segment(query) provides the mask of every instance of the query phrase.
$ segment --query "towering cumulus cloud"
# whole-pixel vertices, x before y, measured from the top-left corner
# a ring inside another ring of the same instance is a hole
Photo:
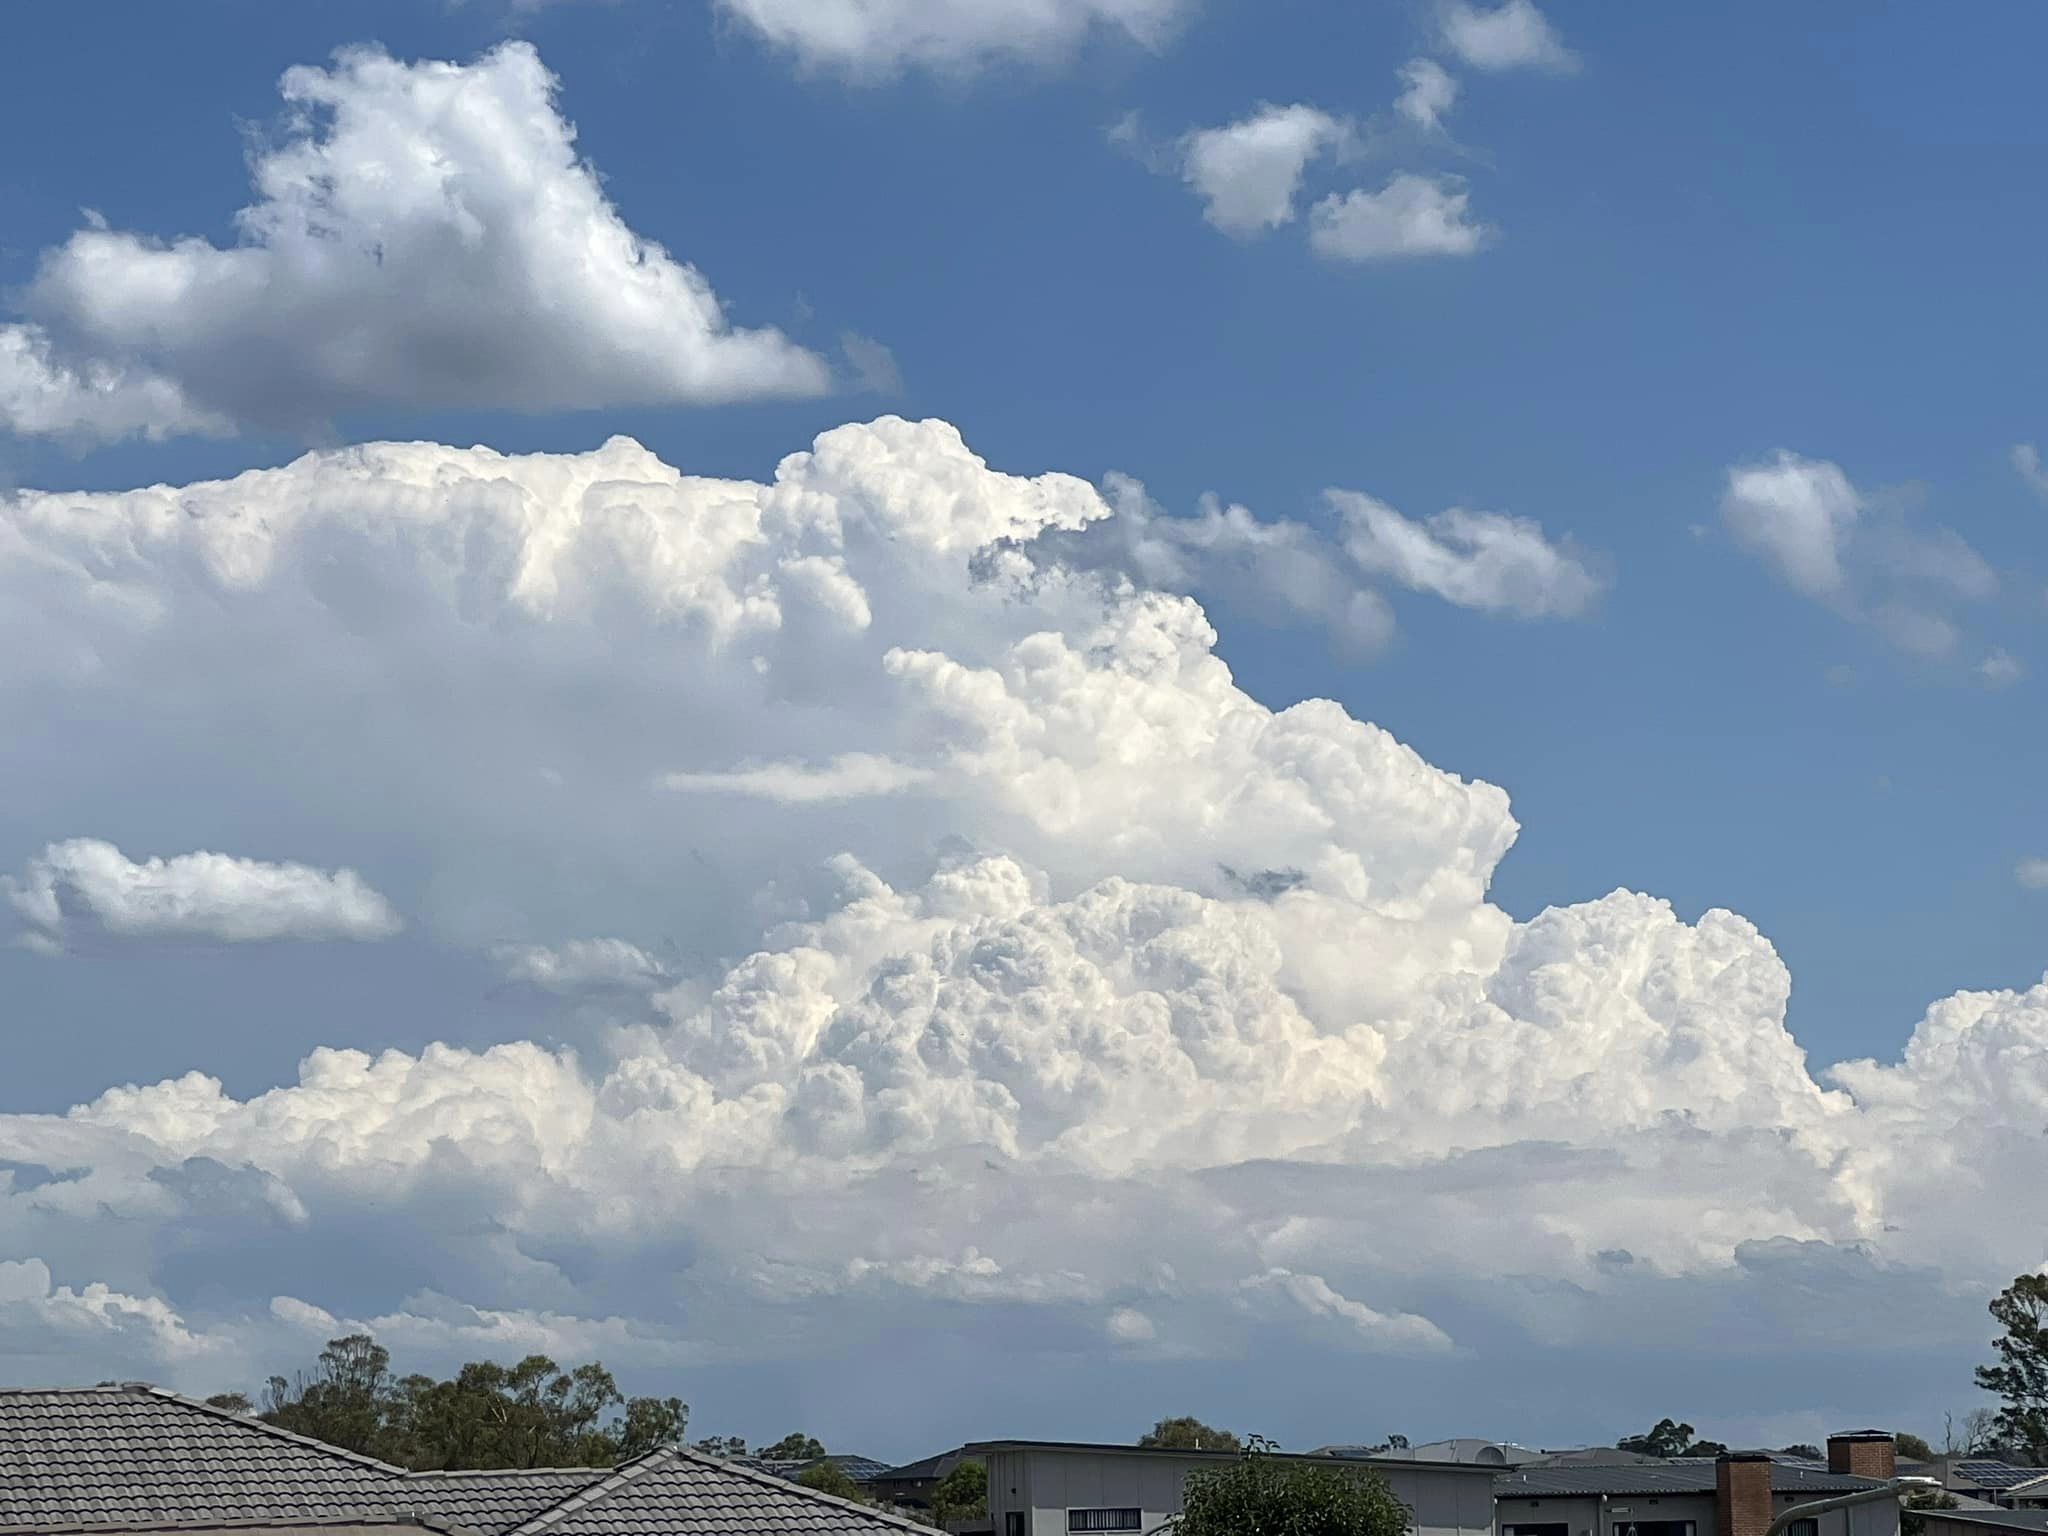
[[[1931,1008],[1901,1059],[1814,1073],[1784,1023],[1791,978],[1751,923],[1624,891],[1515,922],[1486,893],[1517,831],[1502,790],[1446,772],[1329,701],[1272,710],[1238,688],[1196,601],[1048,554],[1126,513],[1083,480],[992,471],[944,423],[886,420],[829,431],[761,483],[689,477],[624,438],[566,457],[391,443],[320,454],[218,483],[0,502],[0,704],[9,718],[91,719],[99,750],[64,767],[63,811],[81,826],[138,794],[132,762],[179,789],[181,817],[221,828],[316,824],[428,943],[482,955],[567,1002],[558,1041],[373,1054],[339,1038],[275,1090],[239,1098],[205,1073],[109,1091],[61,1117],[0,1116],[0,1204],[0,1250],[37,1261],[0,1294],[0,1359],[29,1360],[62,1328],[72,1356],[210,1386],[353,1318],[430,1351],[491,1340],[631,1338],[641,1358],[726,1364],[859,1339],[970,1341],[1027,1397],[1085,1346],[1150,1363],[1366,1351],[1381,1382],[1462,1381],[1553,1349],[1599,1368],[1650,1342],[1703,1373],[1752,1371],[1797,1340],[1810,1359],[1874,1308],[1912,1306],[1930,1351],[1966,1334],[1983,1284],[2044,1259],[2048,991],[1961,994]],[[1508,520],[1408,526],[1391,513],[1359,524],[1398,579],[1479,607],[1554,608],[1585,596]],[[988,1384],[971,1372],[904,1396],[909,1431],[937,1433]],[[1712,1318],[1772,1306],[1748,1353],[1711,1341]],[[13,756],[8,803],[50,795],[38,756]],[[1673,1311],[1702,1322],[1701,1344],[1672,1337]]]

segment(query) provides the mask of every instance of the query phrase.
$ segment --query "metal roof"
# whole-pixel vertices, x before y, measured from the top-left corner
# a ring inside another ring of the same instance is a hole
[[[1715,1492],[1717,1464],[1711,1459],[1695,1458],[1633,1465],[1524,1466],[1495,1474],[1495,1495],[1501,1499],[1611,1495],[1699,1494]],[[1876,1486],[1876,1480],[1832,1473],[1825,1469],[1771,1461],[1771,1479],[1773,1492],[1823,1494],[1854,1491]]]
[[[962,1448],[961,1455],[977,1458],[996,1452],[1025,1451],[1198,1458],[1212,1461],[1234,1459],[1244,1452],[1227,1448],[1208,1450],[1138,1446],[1130,1444],[1025,1440],[994,1440],[969,1443]],[[1280,1460],[1307,1461],[1327,1466],[1336,1460],[1351,1466],[1375,1467],[1388,1471],[1432,1470],[1493,1476],[1500,1468],[1478,1463],[1378,1457],[1337,1458],[1322,1454],[1274,1451],[1263,1453]]]
[[[1981,1488],[2004,1490],[2048,1476],[2048,1468],[2017,1466],[2000,1460],[1980,1459],[1952,1463],[1952,1471]]]
[[[26,1391],[0,1389],[0,1532],[208,1530],[228,1526],[406,1524],[456,1536],[504,1536],[515,1529],[567,1536],[728,1536],[881,1536],[923,1529],[774,1477],[680,1450],[664,1450],[619,1469],[520,1469],[414,1473],[154,1388],[123,1387]]]
[[[1955,1521],[1987,1528],[2027,1532],[2048,1532],[2048,1510],[1960,1509],[1953,1510],[1930,1508],[1918,1512],[1930,1520]]]

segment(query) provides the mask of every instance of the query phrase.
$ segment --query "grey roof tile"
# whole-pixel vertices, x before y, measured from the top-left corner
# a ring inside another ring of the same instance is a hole
[[[889,1536],[902,1531],[931,1536],[928,1528],[789,1483],[779,1477],[672,1448],[651,1454],[521,1526],[514,1536],[754,1536],[768,1532],[798,1536]]]
[[[100,1527],[137,1530],[291,1522],[330,1524],[414,1516],[422,1525],[490,1536],[517,1531],[550,1536],[892,1536],[925,1528],[753,1471],[681,1450],[661,1451],[617,1469],[551,1469],[413,1473],[153,1388],[124,1387],[51,1391],[0,1391],[0,1533]]]

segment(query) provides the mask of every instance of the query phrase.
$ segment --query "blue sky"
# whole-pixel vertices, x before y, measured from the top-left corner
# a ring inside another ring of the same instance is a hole
[[[1545,4],[1565,58],[1492,68],[1462,55],[1431,4],[1106,4],[1062,46],[849,65],[769,41],[762,15],[820,27],[826,3],[219,4],[200,10],[87,3],[11,7],[0,66],[0,270],[13,319],[90,354],[92,282],[38,278],[91,211],[115,231],[236,245],[252,144],[288,140],[278,77],[357,44],[470,66],[511,36],[531,43],[618,218],[703,274],[738,327],[775,327],[835,373],[823,393],[698,403],[654,387],[584,409],[494,408],[451,341],[450,385],[408,385],[396,350],[357,388],[280,427],[245,397],[227,429],[155,439],[29,429],[0,434],[0,484],[61,494],[189,484],[380,438],[578,455],[621,433],[690,474],[757,483],[823,431],[883,414],[944,418],[998,472],[1136,478],[1169,528],[1215,496],[1327,553],[1350,535],[1326,487],[1366,492],[1413,522],[1452,507],[1517,517],[1599,593],[1545,618],[1374,568],[1393,633],[1350,646],[1221,557],[1186,564],[1238,686],[1267,709],[1329,698],[1450,773],[1503,787],[1521,831],[1491,877],[1491,902],[1519,923],[1626,888],[1669,900],[1685,925],[1720,907],[1749,918],[1790,970],[1789,1032],[1813,1063],[1896,1059],[1929,1004],[1962,990],[2009,991],[2021,1023],[1990,1039],[2025,1084],[2040,1080],[2044,891],[2020,873],[2048,852],[2039,679],[2048,659],[2048,498],[2014,456],[2048,434],[2041,398],[2042,131],[2032,80],[2048,17],[2018,2],[1942,10],[1739,3],[1696,9]],[[884,750],[859,721],[811,737],[800,689],[746,736],[724,685],[656,718],[543,646],[492,667],[388,593],[366,609],[426,679],[337,661],[221,693],[9,687],[14,744],[0,752],[0,866],[29,891],[46,847],[102,838],[133,859],[197,851],[360,871],[406,918],[388,943],[130,941],[63,859],[45,883],[93,919],[30,928],[75,953],[0,952],[12,1111],[35,1115],[195,1069],[239,1100],[291,1082],[314,1047],[573,1046],[594,1074],[632,1010],[506,980],[492,938],[542,945],[614,932],[646,953],[673,944],[678,1019],[784,915],[826,910],[791,871],[850,845],[895,884],[912,879],[914,814],[816,830],[709,826],[664,866],[598,813],[576,847],[492,833],[496,788],[453,791],[465,739],[502,741],[523,709],[550,748],[661,740],[707,774],[729,727],[734,764]],[[1656,1273],[1624,1306],[1744,1309],[1792,1243],[1821,1276],[1902,1222],[1912,1242],[1839,1284],[1943,1317],[1928,1348],[1955,1380],[1936,1404],[1882,1366],[1858,1400],[1816,1399],[1791,1377],[1701,1387],[1736,1430],[1809,1432],[1827,1411],[1960,1408],[1985,1283],[2044,1258],[2048,1211],[2030,1211],[1996,1252],[1930,1263],[1910,1194],[1786,1193],[1763,1174],[1766,1214],[1676,1217],[1701,1247],[1593,1239],[1628,1202],[1571,1227],[1585,1255],[1627,1247]],[[1387,1368],[1450,1432],[1517,1433],[1456,1416],[1499,1362],[1572,1346],[1548,1287],[1601,1295],[1586,1273],[1531,1263],[1526,1304],[1494,1307],[1426,1262],[1350,1253],[1369,1304],[1275,1238],[1253,1273],[1217,1279],[1233,1328],[1277,1296],[1410,1358],[1421,1317],[1460,1353]],[[986,1300],[954,1244],[956,1335],[1044,1338],[1018,1387],[1034,1430],[1054,1430],[1056,1367],[1111,1337],[1150,1390],[1295,1406],[1283,1373],[1184,1348],[1138,1278],[1081,1290],[1127,1324],[1076,1321],[1054,1279]],[[298,1336],[264,1334],[218,1279],[20,1218],[57,1290],[103,1279],[233,1343],[173,1356],[194,1381]],[[1314,107],[1327,127],[1283,223],[1247,236],[1205,221],[1191,135],[1246,121],[1263,105]],[[1461,197],[1475,248],[1346,261],[1312,249],[1313,204],[1405,175]],[[1455,1148],[1574,1145],[1601,1115],[1675,1114],[1723,1141],[1691,1167],[1739,1168],[1743,1136],[1795,1136],[1809,1110],[1719,1112],[1679,1079],[1609,1105],[1583,1087]],[[1034,860],[1056,898],[1117,874],[1215,892],[1166,863],[1027,836],[996,802],[943,825],[981,850]],[[697,1359],[701,1325],[612,1294],[591,1317],[668,1318],[676,1360],[779,1411],[840,1402],[813,1352],[778,1366]],[[414,1293],[567,1316],[576,1284],[483,1302],[431,1265],[400,1289],[275,1290],[344,1319],[402,1315],[429,1341]],[[879,614],[900,583],[901,645],[970,657],[1022,621],[960,618],[902,572],[863,580]],[[498,699],[502,714],[413,757],[402,739],[344,795],[335,755],[408,717]],[[1671,1070],[1726,1049],[1712,1092],[1787,1069],[1728,1042],[1775,1021],[1768,986],[1693,1042],[1651,1052]],[[1124,1180],[1334,1154],[1210,1127],[1210,1151],[1090,1164]],[[1857,508],[1830,536],[1830,579],[1801,579],[1787,497],[1830,467]],[[1434,58],[1458,84],[1439,130],[1402,119],[1398,69]],[[892,1342],[905,1317],[851,1284],[805,1322]],[[1560,1439],[1635,1427],[1533,1401],[1518,1416]],[[1784,454],[1798,470],[1746,514],[1729,476]],[[771,1236],[690,1231],[725,1263],[782,1262]],[[1358,986],[1394,988],[1405,951],[1382,933],[1360,950]],[[1003,4],[948,0],[933,12],[1004,38]],[[276,329],[283,402],[308,335],[305,309]],[[901,384],[857,378],[846,335],[885,347]],[[1576,1074],[1645,1071],[1598,1029]],[[1401,864],[1386,922],[1437,910]],[[292,1185],[291,1171],[208,1147],[209,1166]],[[1085,561],[1153,581],[1139,558],[1097,538]],[[1643,1192],[1676,1192],[1669,1169],[1630,1140]],[[232,680],[246,657],[208,640],[191,657]],[[527,1234],[553,1263],[605,1240]],[[1988,1167],[2038,1170],[2038,1147],[2001,1143]],[[1790,1321],[1756,1337],[1779,1357],[1808,1343]],[[1997,1126],[2032,1103],[2020,1099],[1955,1112]],[[239,634],[293,623],[282,597]],[[651,894],[698,880],[704,909]],[[430,299],[389,334],[431,333]],[[1608,979],[1564,996],[1592,1017]],[[1630,1399],[1621,1420],[1688,1408]],[[532,661],[531,691],[490,691]],[[368,281],[350,303],[403,305]],[[597,339],[591,378],[622,373]],[[1169,17],[1141,40],[1115,20]]]

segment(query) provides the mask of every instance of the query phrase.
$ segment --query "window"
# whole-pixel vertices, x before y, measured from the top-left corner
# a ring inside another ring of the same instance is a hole
[[[1570,1536],[1568,1522],[1545,1522],[1543,1523],[1526,1523],[1509,1525],[1504,1528],[1504,1536]]]
[[[1025,1536],[1025,1517],[1022,1511],[1013,1510],[1005,1513],[1005,1536]]]
[[[1819,1522],[1817,1518],[1804,1518],[1792,1522],[1787,1526],[1784,1536],[1818,1536]]]
[[[1137,1507],[1124,1508],[1074,1508],[1068,1510],[1067,1528],[1069,1532],[1136,1532],[1142,1529],[1142,1512]]]

